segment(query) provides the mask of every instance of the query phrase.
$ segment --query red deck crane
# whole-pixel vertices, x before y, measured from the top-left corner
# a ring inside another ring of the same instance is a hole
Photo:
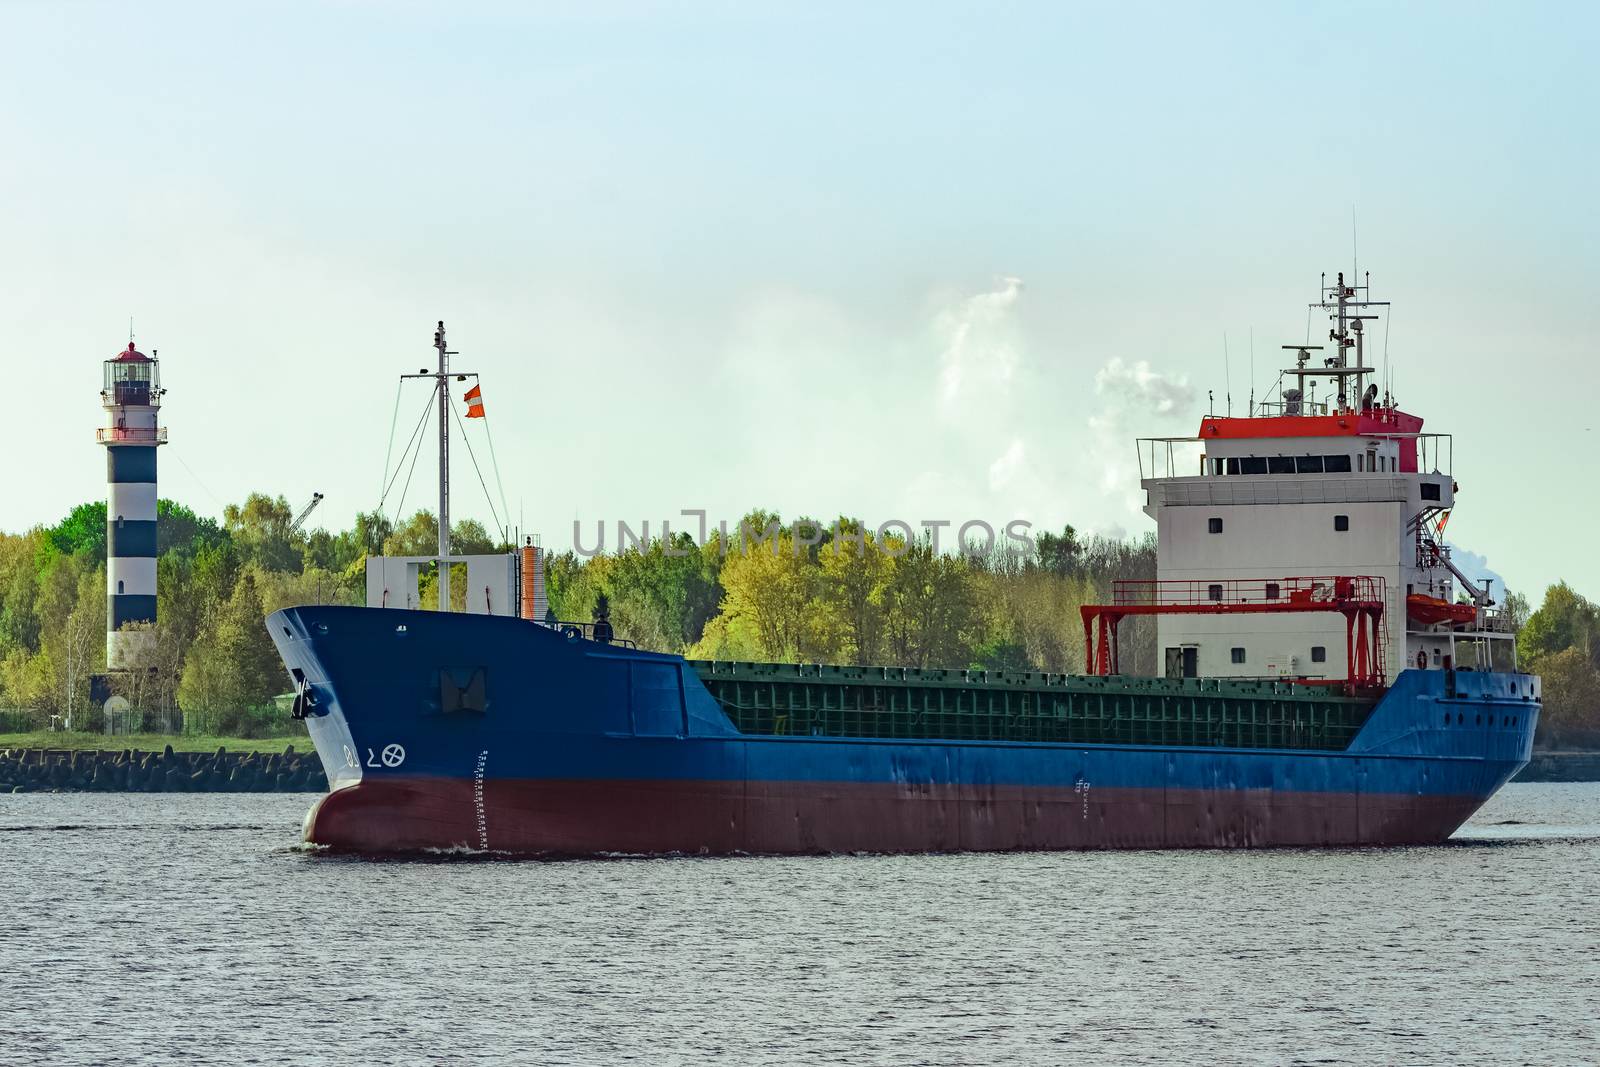
[[[1345,616],[1347,636],[1347,671],[1345,683],[1351,689],[1383,688],[1386,683],[1384,661],[1384,578],[1368,576],[1333,576],[1266,579],[1198,580],[1136,580],[1115,582],[1112,605],[1085,605],[1080,608],[1085,634],[1087,672],[1107,676],[1118,673],[1118,627],[1123,618],[1135,615],[1186,614],[1337,613]]]

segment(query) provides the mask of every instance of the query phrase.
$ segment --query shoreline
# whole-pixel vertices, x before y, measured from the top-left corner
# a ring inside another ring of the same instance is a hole
[[[1512,778],[1512,782],[1521,783],[1565,782],[1591,782],[1600,781],[1600,751],[1535,751],[1528,764]]]
[[[327,792],[327,779],[315,751],[301,753],[291,743],[281,751],[228,751],[225,746],[212,751],[180,751],[167,744],[160,750],[129,748],[118,750],[27,748],[0,748],[0,793],[47,792]]]

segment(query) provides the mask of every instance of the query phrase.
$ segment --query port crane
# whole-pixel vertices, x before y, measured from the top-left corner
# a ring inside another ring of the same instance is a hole
[[[324,493],[314,492],[311,499],[299,512],[292,521],[289,531],[291,535],[299,531],[304,522],[324,498]]]

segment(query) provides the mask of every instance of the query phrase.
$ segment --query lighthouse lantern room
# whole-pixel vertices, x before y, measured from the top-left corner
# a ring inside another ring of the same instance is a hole
[[[167,429],[158,425],[162,394],[158,359],[138,352],[131,340],[126,349],[104,363],[102,401],[108,420],[97,432],[97,440],[106,448],[108,483],[107,512],[107,667],[114,671],[140,666],[148,657],[142,654],[153,637],[146,629],[123,629],[129,624],[152,624],[156,621],[157,495],[157,447],[167,442]]]

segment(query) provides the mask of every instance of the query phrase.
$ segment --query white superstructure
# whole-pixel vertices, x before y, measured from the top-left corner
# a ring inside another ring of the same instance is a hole
[[[1323,346],[1292,345],[1297,365],[1282,372],[1279,397],[1241,418],[1208,415],[1194,438],[1141,440],[1141,473],[1147,512],[1158,524],[1158,584],[1167,600],[1180,595],[1200,606],[1213,601],[1220,610],[1158,615],[1158,647],[1168,676],[1347,679],[1348,620],[1336,612],[1278,612],[1272,604],[1288,598],[1286,578],[1323,578],[1330,593],[1338,577],[1381,579],[1380,675],[1410,668],[1513,669],[1514,646],[1492,607],[1490,593],[1456,569],[1440,536],[1456,497],[1449,436],[1422,433],[1422,418],[1403,412],[1369,380],[1376,372],[1362,363],[1364,325],[1388,304],[1366,300],[1367,286],[1347,284],[1342,273],[1312,308],[1325,309],[1333,323],[1328,339],[1336,354],[1311,365]],[[1322,402],[1314,399],[1319,379],[1327,383]]]

